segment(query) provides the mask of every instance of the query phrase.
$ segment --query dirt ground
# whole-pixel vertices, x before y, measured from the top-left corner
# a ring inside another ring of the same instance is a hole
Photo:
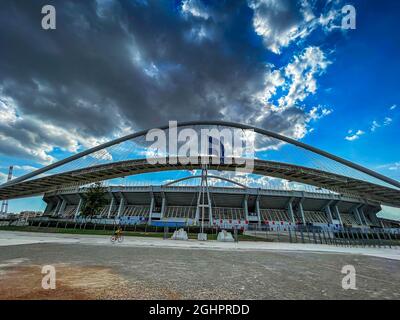
[[[129,282],[108,268],[96,267],[81,267],[59,264],[61,265],[55,265],[57,278],[55,290],[44,290],[41,285],[43,275],[41,274],[42,266],[19,266],[6,269],[1,278],[0,295],[0,300],[33,299],[48,299],[52,300],[63,299],[67,300],[120,299],[180,299],[179,295],[167,289],[153,288],[139,282],[135,283]]]
[[[0,247],[0,299],[400,299],[400,261],[388,259],[350,254],[307,252],[248,251],[194,250],[174,248],[149,248],[70,244],[40,243],[35,244]],[[344,276],[341,272],[342,267],[349,264],[354,265],[357,272],[357,290],[342,290],[341,281]],[[43,276],[41,272],[44,265],[53,265],[56,270],[56,290],[43,290],[41,284]]]

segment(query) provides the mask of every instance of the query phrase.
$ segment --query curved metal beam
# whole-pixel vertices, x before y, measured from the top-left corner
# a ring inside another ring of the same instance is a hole
[[[400,188],[400,182],[385,176],[367,168],[345,159],[339,157],[332,154],[293,139],[284,136],[277,133],[250,125],[237,123],[233,122],[213,120],[203,120],[199,121],[194,121],[178,122],[177,127],[193,126],[198,125],[208,125],[223,126],[235,128],[253,130],[257,133],[277,139],[299,147],[330,159],[378,179],[394,186]],[[2,187],[7,186],[26,180],[70,162],[90,154],[106,148],[147,134],[151,129],[146,129],[114,140],[86,150],[80,153],[76,154],[37,170],[10,181],[2,185]],[[161,130],[165,130],[169,128],[169,125],[165,125],[157,128]]]
[[[243,188],[247,189],[247,186],[233,180],[219,176],[213,175],[207,175],[208,178],[212,178],[221,180],[229,182],[239,186]],[[183,181],[203,177],[200,175],[196,175],[194,176],[190,176],[178,179],[167,183],[162,186],[169,186],[176,183]]]

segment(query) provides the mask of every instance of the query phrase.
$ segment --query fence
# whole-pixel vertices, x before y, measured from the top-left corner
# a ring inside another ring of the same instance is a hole
[[[385,247],[400,246],[400,230],[394,230],[358,228],[345,227],[341,228],[333,229],[311,226],[303,226],[305,225],[295,226],[281,230],[278,228],[273,229],[267,226],[260,226],[256,225],[249,227],[245,234],[253,236],[259,239],[264,239],[268,241],[272,241],[296,243],[304,243],[341,246]]]
[[[387,230],[383,229],[367,229],[346,227],[335,229],[331,229],[309,225],[299,225],[282,228],[275,228],[265,225],[254,224],[249,226],[246,230],[236,230],[239,234],[239,240],[254,240],[263,241],[327,245],[344,246],[385,247],[395,247],[400,246],[400,230],[396,229]],[[21,226],[27,226],[41,228],[49,228],[83,230],[112,231],[116,229],[119,224],[125,232],[159,233],[161,237],[165,232],[165,225],[131,224],[123,224],[110,221],[90,220],[78,220],[34,218],[27,221],[2,221],[0,226],[4,227]],[[168,225],[169,234],[182,227],[189,234],[196,234],[200,232],[200,226],[194,226]],[[217,226],[212,227],[205,227],[204,232],[209,234],[209,239],[215,239],[222,228]]]

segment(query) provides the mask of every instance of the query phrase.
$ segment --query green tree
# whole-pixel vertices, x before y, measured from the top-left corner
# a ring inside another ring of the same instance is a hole
[[[83,197],[83,201],[80,214],[85,217],[91,217],[100,214],[101,209],[105,206],[108,202],[105,196],[106,194],[106,188],[99,182],[98,182],[87,188],[85,192],[82,196]]]

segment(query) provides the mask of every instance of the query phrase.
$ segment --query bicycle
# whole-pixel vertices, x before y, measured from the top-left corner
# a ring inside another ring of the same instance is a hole
[[[113,243],[117,242],[122,243],[124,239],[122,235],[117,235],[115,234],[111,236],[110,241]]]

